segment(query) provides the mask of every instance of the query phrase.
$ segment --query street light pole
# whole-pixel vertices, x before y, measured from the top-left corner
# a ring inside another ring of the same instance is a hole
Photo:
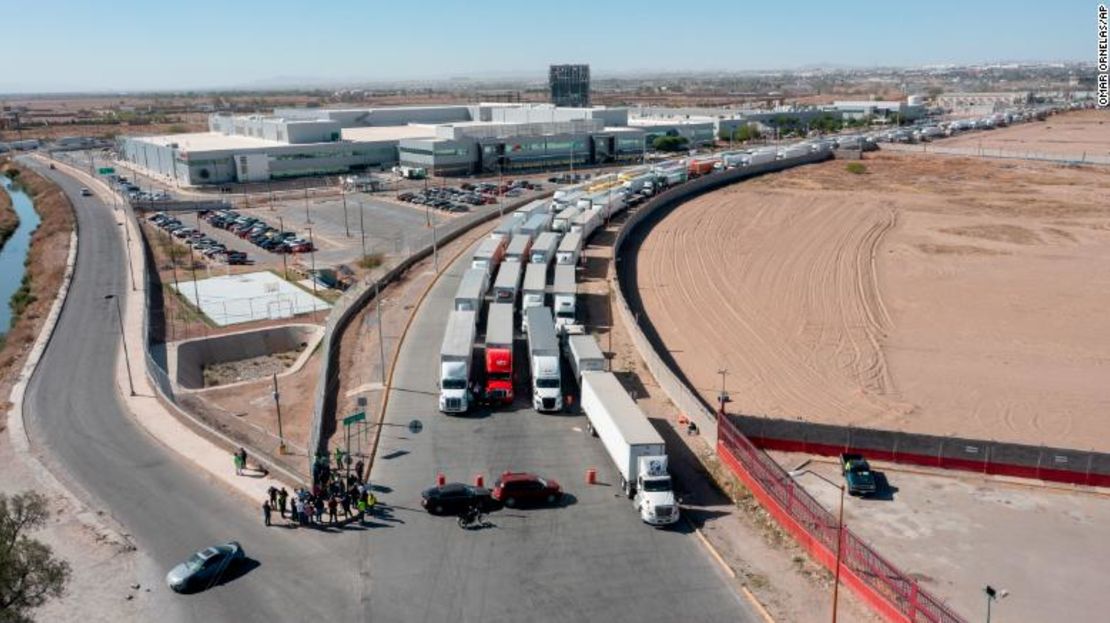
[[[134,397],[136,394],[133,383],[132,374],[123,323],[122,322],[122,313],[118,297],[112,293],[103,297],[106,299],[114,299],[117,311],[117,316],[121,337],[122,344],[128,376],[130,396]]]
[[[831,621],[836,623],[838,611],[838,601],[840,570],[842,562],[842,550],[844,526],[843,516],[844,510],[844,497],[846,489],[845,484],[833,482],[819,473],[807,469],[805,470],[787,472],[794,479],[806,474],[809,474],[840,490],[837,526],[837,539],[834,576],[834,585]]]
[[[348,219],[348,214],[346,198],[346,193],[341,186],[340,191],[342,200],[342,204],[344,216],[344,221],[346,233],[346,237],[350,238],[351,237]]]
[[[383,331],[383,322],[380,292],[380,281],[375,285],[375,297],[378,327],[379,349],[382,384],[384,390],[386,379],[385,355]]]
[[[286,450],[286,446],[284,442],[281,411],[280,404],[280,397],[278,389],[277,376],[275,372],[272,377],[273,383],[273,398],[275,402],[275,407],[277,419],[279,442],[279,453],[284,454]]]
[[[287,258],[287,252],[283,250],[281,253],[283,265],[283,279],[288,281]],[[279,229],[283,235],[285,231],[284,229],[283,217],[279,216]]]
[[[359,204],[360,229],[361,237],[362,257],[365,258],[367,254],[366,251],[366,236],[364,220],[364,206],[360,200]]]
[[[303,182],[304,198],[306,217],[305,225],[311,225],[312,221],[310,216],[309,205],[309,198],[307,180],[308,179],[304,179]]]

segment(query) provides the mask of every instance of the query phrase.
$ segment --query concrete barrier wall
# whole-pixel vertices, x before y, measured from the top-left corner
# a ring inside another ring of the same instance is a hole
[[[319,379],[316,386],[313,414],[310,426],[309,451],[309,468],[310,474],[315,452],[327,452],[323,427],[326,420],[334,421],[339,380],[338,374],[339,362],[338,340],[351,321],[374,297],[376,292],[384,288],[418,262],[432,255],[433,245],[429,244],[418,249],[375,281],[364,282],[350,289],[334,304],[326,322],[324,336],[322,340],[322,363]],[[436,230],[438,247],[442,247],[472,228],[502,216],[496,209],[485,213],[473,214],[459,218]],[[505,214],[537,199],[548,197],[551,193],[519,200],[505,206]]]
[[[204,387],[204,365],[235,361],[298,349],[311,347],[320,328],[316,325],[294,324],[193,339],[180,342],[171,348],[170,359],[170,375],[180,387],[187,389],[200,389]]]
[[[697,196],[752,177],[801,165],[823,161],[831,156],[827,153],[816,153],[798,157],[714,173],[688,182],[664,191],[643,205],[629,216],[618,233],[614,245],[614,256],[618,264],[616,273],[617,285],[614,296],[617,310],[630,335],[636,349],[661,387],[678,409],[697,425],[702,434],[712,446],[716,447],[717,433],[715,410],[704,402],[699,395],[691,391],[684,379],[658,354],[665,351],[647,317],[638,309],[634,312],[628,301],[639,302],[634,275],[623,275],[625,264],[621,264],[624,244],[648,218],[661,216],[678,205]]]

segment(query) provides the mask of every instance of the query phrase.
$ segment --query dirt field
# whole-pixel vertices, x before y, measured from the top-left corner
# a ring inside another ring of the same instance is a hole
[[[723,367],[735,410],[775,417],[1110,451],[1105,356],[1110,346],[1105,314],[1110,282],[1110,169],[883,154],[866,161],[868,173],[853,176],[837,161],[772,175],[706,195],[676,209],[651,232],[639,256],[638,277],[646,312],[679,365],[707,399],[715,402]]]
[[[937,146],[978,148],[1019,152],[1028,152],[1075,156],[1077,160],[1083,155],[1110,156],[1110,113],[1104,110],[1084,110],[1049,117],[1046,121],[1026,123],[990,131],[973,132],[938,141]]]

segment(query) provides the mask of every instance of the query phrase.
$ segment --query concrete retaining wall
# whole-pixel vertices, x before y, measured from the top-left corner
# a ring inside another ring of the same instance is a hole
[[[185,389],[204,389],[204,369],[205,365],[235,361],[303,348],[297,362],[282,374],[295,371],[311,353],[324,330],[320,326],[307,324],[293,324],[187,340],[169,345],[169,373],[177,387]]]

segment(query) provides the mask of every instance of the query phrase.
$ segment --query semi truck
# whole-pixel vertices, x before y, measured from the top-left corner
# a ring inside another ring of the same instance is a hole
[[[439,410],[445,413],[465,413],[470,407],[470,367],[476,329],[475,325],[477,313],[473,311],[457,311],[452,311],[448,319],[446,330],[441,348],[439,378]]]
[[[576,382],[581,385],[583,373],[588,372],[605,371],[605,357],[594,337],[585,334],[568,335],[565,341],[566,355],[574,373]]]
[[[655,176],[653,174],[645,172],[636,176],[626,179],[623,185],[623,189],[629,193],[643,192],[649,195],[653,193]]]
[[[522,313],[522,330],[527,330],[527,312],[529,308],[543,306],[546,302],[547,265],[530,263],[526,265],[523,287],[523,293],[521,305]]]
[[[570,232],[565,235],[560,242],[556,252],[555,260],[557,265],[564,265],[577,266],[581,250],[583,237],[581,232]]]
[[[760,149],[752,152],[746,161],[744,166],[750,166],[774,161],[777,157],[777,152],[771,149]]]
[[[571,265],[557,265],[555,269],[553,289],[555,323],[556,331],[561,332],[565,324],[575,324],[577,290],[575,276],[575,267]]]
[[[491,237],[500,237],[508,240],[515,234],[519,232],[520,227],[522,226],[528,215],[523,212],[518,210],[507,215],[503,218],[491,233]]]
[[[507,244],[508,237],[497,236],[484,239],[476,250],[472,258],[471,268],[484,270],[488,275],[492,275],[495,269],[502,259],[504,255]]]
[[[602,221],[599,210],[592,208],[579,213],[572,221],[570,232],[581,232],[583,241],[587,240],[595,231]]]
[[[493,285],[493,300],[498,303],[507,303],[514,307],[519,289],[522,272],[522,263],[514,261],[507,261],[501,263],[498,273]]]
[[[513,332],[514,306],[508,303],[491,303],[487,315],[485,345],[485,369],[486,377],[485,394],[486,400],[492,404],[510,405],[514,401],[513,382]]]
[[[679,518],[679,508],[667,469],[667,458],[665,446],[661,437],[612,373],[599,371],[582,373],[581,405],[587,417],[589,432],[599,438],[618,470],[621,488],[625,495],[633,499],[643,522],[658,526],[674,524]]]
[[[531,372],[532,402],[534,409],[541,412],[556,412],[562,409],[561,373],[559,348],[551,311],[547,306],[530,307],[526,312],[527,318],[527,335],[529,362]]]
[[[471,268],[464,273],[455,296],[454,309],[458,311],[472,311],[477,313],[481,310],[482,302],[489,283],[489,276],[485,270]]]
[[[560,240],[559,234],[552,232],[543,232],[537,237],[530,250],[529,255],[529,263],[536,263],[548,265],[554,260],[556,251],[558,247]]]
[[[569,231],[572,219],[582,210],[576,206],[565,208],[559,211],[555,216],[552,223],[552,230],[558,232],[565,232]]]
[[[524,263],[529,259],[529,253],[531,249],[533,237],[530,235],[522,233],[518,233],[513,236],[508,245],[504,254],[503,261],[514,261]]]

